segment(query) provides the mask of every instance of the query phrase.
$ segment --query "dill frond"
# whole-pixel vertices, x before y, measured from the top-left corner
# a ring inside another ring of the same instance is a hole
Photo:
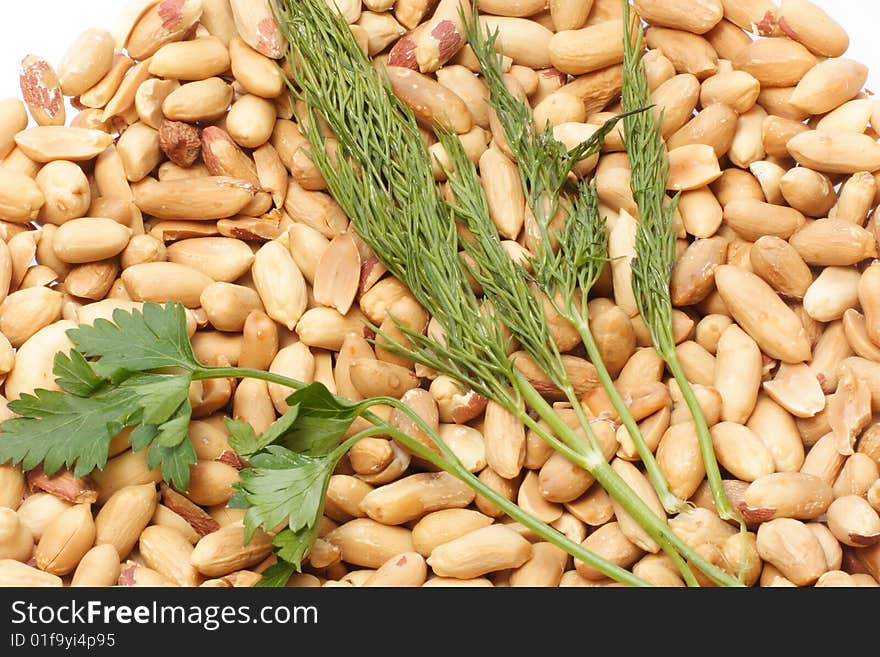
[[[725,493],[708,426],[696,396],[677,358],[672,328],[672,308],[670,282],[675,260],[676,237],[673,228],[673,217],[678,201],[677,196],[670,202],[666,194],[669,172],[669,166],[661,130],[662,120],[656,121],[652,112],[628,114],[624,120],[624,140],[631,168],[631,187],[639,212],[639,221],[636,239],[636,257],[631,261],[633,290],[639,311],[650,334],[655,348],[677,381],[694,420],[709,484],[717,510],[723,519],[738,519]],[[642,58],[643,42],[641,27],[633,40],[629,0],[623,0],[624,40],[624,78],[622,98],[624,112],[650,104],[650,91]]]

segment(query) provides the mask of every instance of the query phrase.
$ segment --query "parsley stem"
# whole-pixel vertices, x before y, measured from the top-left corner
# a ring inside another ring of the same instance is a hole
[[[194,381],[221,378],[253,378],[299,390],[307,386],[307,384],[303,382],[270,372],[248,368],[204,366],[200,369],[192,372],[192,378]]]
[[[632,573],[586,549],[557,530],[537,519],[487,485],[463,466],[454,454],[436,435],[431,435],[434,441],[443,452],[449,451],[449,460],[445,459],[399,430],[386,424],[377,416],[368,412],[361,417],[369,421],[383,424],[388,435],[404,445],[423,459],[454,476],[500,508],[509,516],[552,544],[612,579],[630,586],[646,587],[651,585]]]
[[[590,551],[570,539],[560,532],[526,512],[513,502],[496,492],[463,466],[454,453],[426,422],[399,400],[387,396],[369,400],[366,406],[386,404],[405,412],[428,434],[444,455],[439,455],[368,410],[362,411],[361,417],[375,426],[362,431],[343,442],[335,451],[341,455],[362,439],[372,435],[388,435],[424,460],[453,475],[500,508],[509,516],[549,542],[614,580],[629,586],[651,586],[645,580]],[[194,381],[215,378],[254,378],[296,389],[306,387],[305,383],[274,373],[245,368],[225,367],[205,367],[192,373]]]
[[[387,433],[386,428],[373,422],[374,426],[368,428],[361,431],[345,440],[334,450],[334,454],[340,459],[352,448],[359,442],[366,438],[383,435]]]

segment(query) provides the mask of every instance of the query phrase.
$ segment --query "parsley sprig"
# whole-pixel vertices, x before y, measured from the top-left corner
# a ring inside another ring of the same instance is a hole
[[[634,586],[646,586],[647,582],[579,545],[490,488],[464,467],[433,429],[398,399],[379,397],[355,403],[333,395],[320,383],[307,384],[274,373],[244,368],[204,366],[194,357],[186,332],[184,307],[146,303],[142,310],[117,310],[111,319],[67,331],[76,348],[69,353],[56,355],[54,371],[62,391],[39,390],[9,404],[19,417],[0,423],[0,462],[21,463],[26,471],[43,464],[47,475],[67,466],[80,475],[105,467],[111,438],[127,427],[135,427],[129,438],[133,450],[146,450],[151,467],[161,465],[163,478],[179,490],[187,491],[190,466],[197,461],[187,434],[191,411],[187,395],[191,381],[219,378],[255,378],[295,389],[287,400],[291,409],[259,436],[249,425],[228,418],[229,444],[246,463],[229,506],[247,509],[244,522],[248,541],[259,528],[272,535],[278,562],[264,573],[260,586],[283,586],[294,572],[300,571],[317,533],[329,479],[341,458],[362,438],[378,435],[390,437],[433,466],[451,473],[539,536],[618,581]],[[409,415],[440,449],[440,456],[370,411],[376,405],[389,405]],[[371,426],[343,441],[356,419],[363,418]]]

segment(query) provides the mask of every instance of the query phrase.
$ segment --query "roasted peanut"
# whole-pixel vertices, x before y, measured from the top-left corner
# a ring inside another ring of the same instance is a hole
[[[201,538],[190,554],[190,563],[203,575],[209,577],[221,577],[261,562],[272,552],[271,539],[265,533],[258,529],[249,543],[245,544],[245,531],[242,525],[228,525]]]
[[[89,504],[79,504],[71,507],[56,517],[43,533],[34,555],[38,567],[43,571],[58,575],[65,575],[73,571],[86,553],[93,546],[96,535],[96,528]]]
[[[402,527],[391,527],[380,524],[369,518],[354,519],[330,532],[323,538],[341,549],[343,561],[368,568],[378,568],[396,554],[413,551],[413,541],[410,530]]]
[[[110,496],[95,517],[96,543],[112,545],[120,557],[124,558],[131,552],[141,533],[149,522],[156,508],[157,498],[154,484],[124,486]]]
[[[517,568],[527,561],[532,554],[532,546],[516,532],[502,525],[492,525],[471,532],[449,542],[435,547],[427,561],[436,574],[443,577],[454,577],[460,579],[468,579],[508,568]]]
[[[82,558],[73,575],[71,583],[71,587],[108,587],[116,584],[121,572],[120,556],[111,544],[98,544],[87,552]]]

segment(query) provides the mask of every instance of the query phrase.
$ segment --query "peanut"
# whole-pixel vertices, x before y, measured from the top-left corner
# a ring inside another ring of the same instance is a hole
[[[115,548],[108,544],[98,544],[87,552],[80,561],[73,575],[71,587],[106,587],[115,585],[121,573],[120,557]]]
[[[205,577],[221,577],[259,563],[272,552],[271,538],[259,529],[246,546],[244,541],[245,531],[243,526],[233,524],[224,527],[201,538],[190,554],[190,563]]]
[[[65,575],[73,571],[86,553],[93,546],[96,536],[96,529],[89,504],[77,504],[59,514],[45,530],[35,552],[36,565],[43,571],[58,575]]]
[[[120,557],[124,558],[131,552],[141,533],[147,526],[156,508],[157,500],[154,484],[144,484],[142,485],[131,485],[120,489],[110,496],[95,517],[96,541],[98,545],[107,544],[112,545]]]
[[[532,546],[523,538],[512,530],[502,525],[492,525],[471,532],[434,548],[427,562],[435,573],[442,577],[454,577],[460,579],[469,579],[500,570],[519,567],[529,559],[532,553]]]
[[[788,518],[780,518],[762,524],[757,533],[757,548],[761,557],[778,569],[787,578],[799,586],[809,585],[817,580],[827,569],[824,554],[818,540],[802,522]]]

